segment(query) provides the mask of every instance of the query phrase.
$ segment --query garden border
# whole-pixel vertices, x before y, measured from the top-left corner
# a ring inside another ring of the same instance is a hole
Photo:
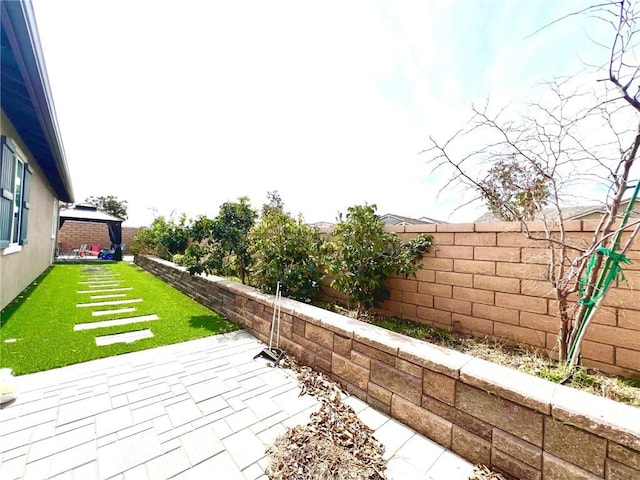
[[[640,478],[640,409],[558,384],[451,350],[411,338],[291,299],[282,299],[280,307],[282,313],[280,346],[303,363],[327,374],[338,382],[349,392],[472,462],[487,465],[521,479],[563,478],[586,479],[606,478],[610,480]],[[268,343],[275,296],[261,293],[251,287],[214,276],[191,276],[185,268],[157,258],[139,255],[134,260],[136,264],[206,306],[225,315],[264,342]]]

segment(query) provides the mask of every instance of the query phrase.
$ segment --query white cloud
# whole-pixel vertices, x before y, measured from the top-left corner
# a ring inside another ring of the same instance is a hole
[[[257,209],[266,199],[267,191],[278,190],[290,211],[303,214],[308,221],[333,220],[337,213],[356,203],[377,203],[379,212],[445,218],[470,194],[452,188],[436,198],[445,176],[431,174],[424,155],[417,155],[426,145],[429,134],[446,135],[468,117],[470,102],[490,95],[503,99],[516,95],[539,79],[563,72],[548,72],[529,61],[554,42],[546,36],[521,45],[522,33],[539,26],[538,4],[534,2],[482,2],[369,2],[219,1],[189,0],[178,2],[144,0],[91,2],[80,0],[35,1],[35,9],[77,201],[91,195],[115,195],[129,201],[130,224],[150,223],[153,208],[167,216],[171,211],[215,215],[221,203],[248,195]],[[559,52],[546,53],[566,65]],[[472,220],[474,212],[453,219]]]

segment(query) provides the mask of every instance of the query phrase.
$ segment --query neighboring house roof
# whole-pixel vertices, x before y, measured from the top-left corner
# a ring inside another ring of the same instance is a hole
[[[504,221],[492,212],[491,211],[487,211],[482,215],[475,220],[474,223],[492,223]]]
[[[593,214],[602,214],[606,213],[606,206],[602,204],[595,205],[575,206],[568,206],[562,207],[563,216],[565,220],[579,220]],[[474,221],[477,223],[484,223],[501,222],[502,220],[491,212],[487,212]],[[551,207],[544,209],[535,216],[535,220],[541,220],[545,218],[550,219],[556,216],[556,211],[555,207]],[[640,216],[640,205],[634,204],[635,207],[633,213],[634,216]],[[629,200],[622,201],[622,207],[620,214],[624,213]]]
[[[309,223],[308,225],[312,227],[323,228],[329,228],[334,226],[336,224],[329,222],[324,222],[323,221],[319,222]]]
[[[426,217],[422,217],[419,219],[393,214],[385,214],[380,217],[385,225],[409,225],[424,224],[445,223]]]
[[[71,181],[55,113],[53,101],[31,2],[15,1],[1,1],[0,6],[0,20],[1,64],[0,93],[1,107],[40,166],[57,196],[61,201],[69,203],[74,201]]]
[[[431,224],[444,224],[449,222],[447,222],[435,219],[428,217],[423,216],[418,220],[421,220],[426,223]]]

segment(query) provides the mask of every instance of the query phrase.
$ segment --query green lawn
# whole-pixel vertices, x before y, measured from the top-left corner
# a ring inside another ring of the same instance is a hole
[[[196,302],[150,274],[129,263],[120,262],[108,264],[80,264],[54,265],[0,313],[0,367],[11,367],[16,375],[35,372],[100,358],[176,343],[235,330],[241,327]],[[103,321],[156,314],[159,320],[74,332],[74,324]],[[137,341],[103,346],[96,346],[96,336],[151,329],[154,337]],[[100,287],[82,283],[105,274],[114,276],[120,283],[114,287]],[[80,303],[115,301],[141,298],[142,302],[118,305],[105,305],[94,307],[77,307]],[[136,308],[133,312],[93,316],[92,311]],[[131,289],[105,292],[92,291],[126,287]],[[93,299],[89,297],[115,294],[119,297]]]

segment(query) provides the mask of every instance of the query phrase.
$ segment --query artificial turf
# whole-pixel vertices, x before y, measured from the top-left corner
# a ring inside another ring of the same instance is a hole
[[[9,367],[18,375],[40,371],[100,358],[176,343],[235,330],[241,328],[217,313],[210,310],[148,273],[129,263],[121,262],[109,264],[73,264],[52,266],[0,313],[0,367]],[[120,288],[131,287],[131,290],[115,291],[111,293],[126,295],[122,297],[91,299],[91,295],[108,295],[112,292],[77,293],[81,291],[96,290],[103,288],[92,288],[84,282],[100,273],[112,273],[117,275]],[[158,314],[159,320],[74,332],[74,324],[101,321],[151,314]],[[154,337],[130,343],[120,343],[97,347],[94,339],[99,336],[136,331],[150,328]],[[144,300],[137,303],[86,308],[76,306],[80,303],[133,299]],[[135,312],[92,316],[92,311],[120,309],[134,306]]]

